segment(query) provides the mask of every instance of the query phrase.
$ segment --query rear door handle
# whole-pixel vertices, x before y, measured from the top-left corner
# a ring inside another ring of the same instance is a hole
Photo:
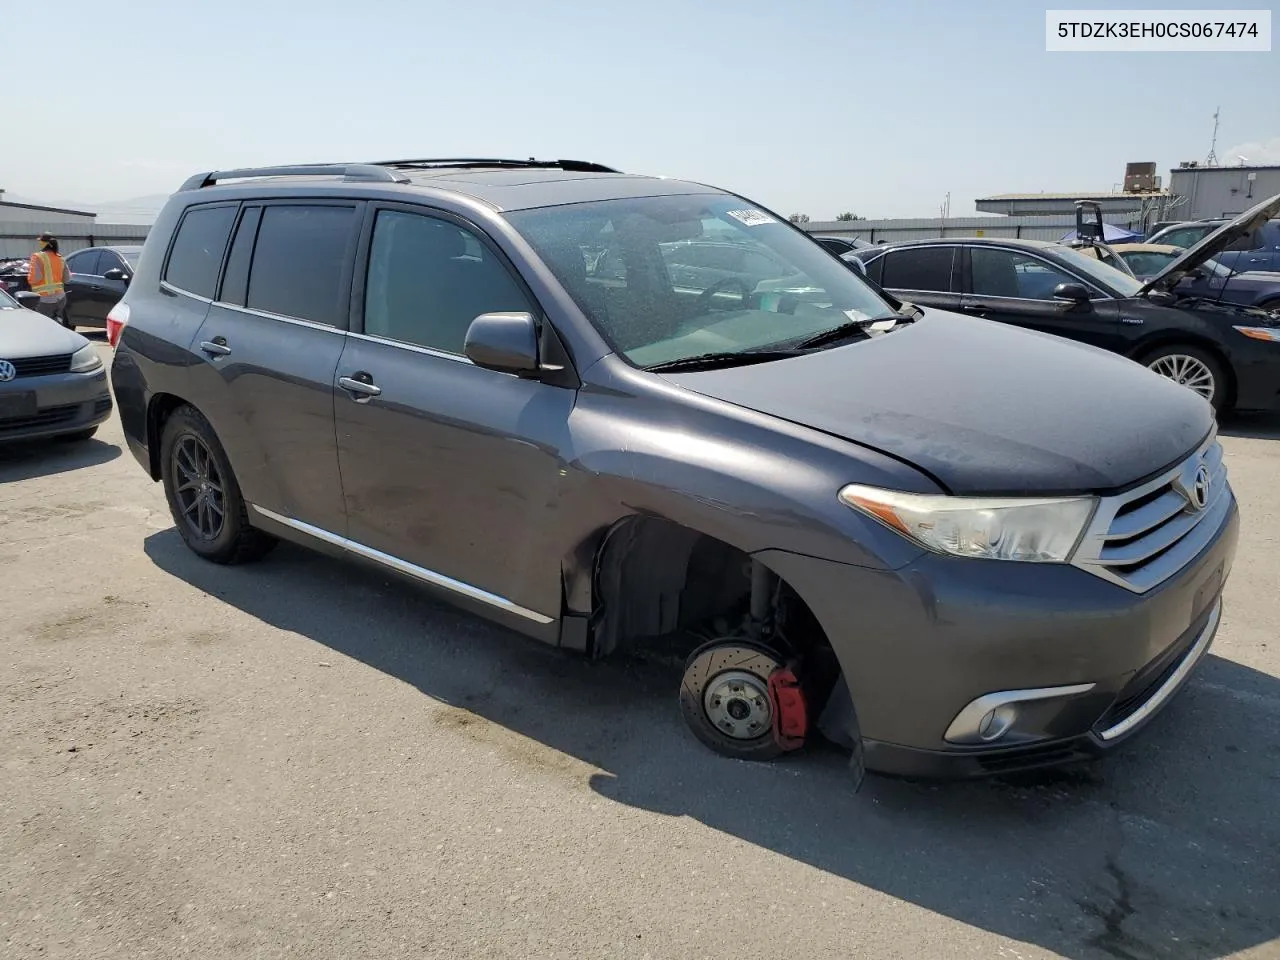
[[[979,313],[984,312],[990,309],[989,305],[981,302],[977,302],[969,301],[960,303],[960,309],[965,312]]]
[[[341,388],[351,394],[354,401],[360,403],[366,402],[382,393],[381,388],[371,382],[371,378],[369,374],[361,372],[352,377],[339,377],[338,384]]]
[[[216,337],[213,341],[202,341],[199,346],[203,352],[211,356],[224,356],[231,354],[231,349],[226,343],[224,338],[220,337]]]

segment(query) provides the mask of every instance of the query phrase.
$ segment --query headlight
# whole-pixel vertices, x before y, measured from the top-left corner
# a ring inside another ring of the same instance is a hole
[[[1097,504],[1093,497],[1037,499],[1025,498],[979,498],[913,494],[859,485],[848,485],[838,493],[843,503],[881,522],[929,550],[954,556],[1034,562],[1065,562],[1073,552]]]
[[[1234,329],[1248,337],[1259,340],[1275,342],[1280,342],[1280,328],[1240,326],[1235,326]]]
[[[90,343],[78,350],[72,355],[70,368],[71,372],[81,373],[94,371],[102,366],[102,361],[94,345]]]

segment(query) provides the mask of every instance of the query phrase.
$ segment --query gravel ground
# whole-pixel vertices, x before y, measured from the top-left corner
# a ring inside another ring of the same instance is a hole
[[[854,796],[839,754],[819,751],[763,767],[716,758],[694,743],[677,713],[673,664],[658,657],[592,665],[541,647],[440,604],[413,586],[285,544],[260,565],[225,570],[194,559],[173,531],[162,494],[127,453],[114,419],[90,443],[42,445],[0,452],[0,954],[4,957],[588,958],[964,957],[1280,957],[1280,642],[1275,635],[1280,418],[1233,421],[1224,442],[1245,521],[1218,642],[1184,693],[1137,744],[1103,762],[1066,773],[965,785],[920,785],[873,778]]]

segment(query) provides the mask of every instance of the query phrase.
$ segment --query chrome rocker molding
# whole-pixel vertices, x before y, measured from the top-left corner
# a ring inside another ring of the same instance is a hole
[[[1222,602],[1220,598],[1215,604],[1208,620],[1194,644],[1173,672],[1138,709],[1113,726],[1097,732],[1097,736],[1104,741],[1110,741],[1121,737],[1142,723],[1165,703],[1178,690],[1207,651],[1216,633],[1221,618]]]
[[[972,701],[957,714],[944,735],[945,741],[961,744],[978,744],[983,742],[980,732],[982,719],[990,712],[1002,706],[1075,696],[1091,691],[1097,684],[1089,682],[1073,685],[1003,691],[988,693]]]
[[[260,516],[298,531],[431,585],[439,587],[476,601],[481,602],[540,624],[552,623],[555,618],[525,608],[505,598],[414,564],[320,528],[250,503],[249,508]]]

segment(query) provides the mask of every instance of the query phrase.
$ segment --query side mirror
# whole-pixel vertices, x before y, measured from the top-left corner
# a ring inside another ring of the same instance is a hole
[[[1053,290],[1053,298],[1075,304],[1088,303],[1090,299],[1090,293],[1084,286],[1078,283],[1067,282],[1058,284]]]
[[[539,372],[539,355],[537,326],[532,315],[526,312],[494,312],[480,315],[472,321],[464,339],[464,354],[476,365],[487,369],[520,375],[533,374]]]
[[[40,296],[32,291],[20,291],[14,296],[21,306],[28,309],[35,310],[40,301]]]
[[[129,275],[121,268],[111,268],[104,275],[104,279],[115,281],[121,281],[127,283],[129,279]]]

